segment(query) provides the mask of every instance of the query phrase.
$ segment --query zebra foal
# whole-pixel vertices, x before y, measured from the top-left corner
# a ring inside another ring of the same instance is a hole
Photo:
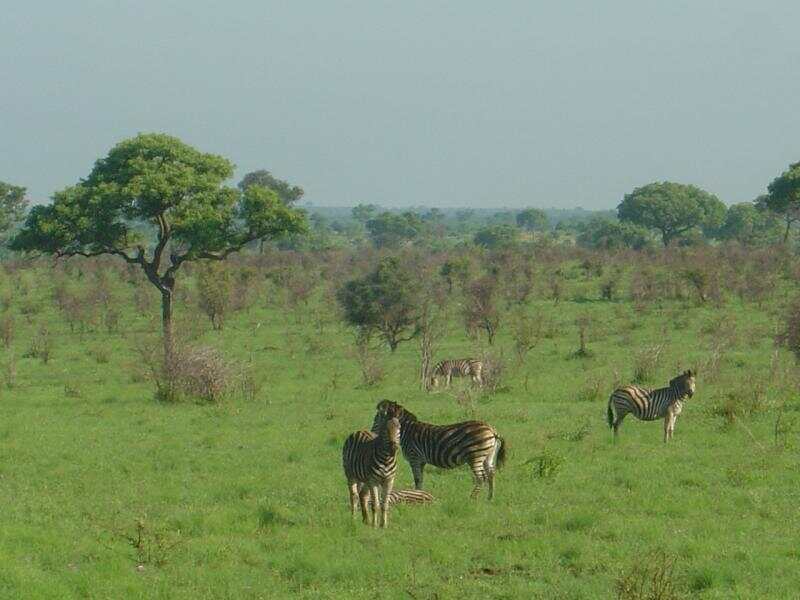
[[[394,489],[389,493],[388,500],[388,505],[391,506],[401,504],[428,504],[432,503],[434,499],[431,494],[422,490],[410,489]]]
[[[385,399],[377,404],[372,430],[380,431],[388,420],[397,419],[400,423],[400,445],[404,456],[411,466],[416,490],[422,489],[424,467],[427,463],[442,468],[453,468],[467,463],[472,471],[474,484],[471,497],[476,498],[484,484],[488,482],[488,498],[492,499],[494,492],[494,481],[496,469],[504,464],[506,453],[506,444],[493,427],[480,421],[469,421],[448,425],[439,426],[422,422],[414,415],[398,404]]]
[[[471,358],[463,358],[465,359],[448,360],[444,360],[437,363],[432,372],[430,378],[430,387],[438,387],[439,381],[443,378],[447,387],[450,387],[452,376],[461,377],[470,377],[473,383],[481,386],[483,385],[482,374],[482,370],[483,366],[481,361]]]
[[[345,440],[342,456],[343,467],[349,491],[351,514],[355,517],[357,504],[360,502],[362,517],[365,524],[369,523],[369,496],[371,496],[372,526],[376,527],[378,522],[377,517],[379,506],[381,514],[380,525],[386,528],[389,502],[397,469],[397,455],[400,443],[400,422],[396,419],[387,419],[376,432],[358,431],[353,433]]]
[[[607,416],[609,426],[613,429],[615,439],[625,416],[630,413],[641,420],[648,421],[664,418],[664,443],[673,437],[675,422],[682,409],[683,400],[694,395],[696,384],[696,371],[688,370],[671,380],[668,387],[653,390],[631,385],[615,390],[610,397],[608,405]]]

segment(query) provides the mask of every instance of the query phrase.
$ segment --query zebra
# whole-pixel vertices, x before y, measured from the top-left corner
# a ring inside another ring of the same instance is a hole
[[[494,492],[494,480],[496,469],[502,466],[505,461],[507,445],[492,426],[479,421],[469,421],[448,425],[439,426],[422,422],[414,415],[397,403],[385,399],[378,403],[372,429],[378,432],[386,421],[395,418],[401,423],[400,442],[403,455],[410,464],[416,490],[422,489],[424,466],[429,463],[440,468],[453,468],[467,463],[472,471],[474,484],[471,497],[476,498],[485,482],[488,482],[488,498],[492,499]]]
[[[444,378],[448,387],[449,387],[453,376],[462,377],[470,376],[472,382],[481,386],[483,385],[482,374],[483,365],[481,361],[473,358],[463,358],[465,359],[445,360],[438,363],[433,370],[430,379],[430,387],[437,387],[440,378]]]
[[[434,498],[431,494],[423,490],[409,489],[402,489],[398,490],[394,489],[388,494],[388,505],[391,506],[399,504],[429,504],[433,502]],[[359,493],[363,487],[359,486]],[[370,506],[372,506],[370,498]]]
[[[607,413],[608,425],[613,429],[615,440],[623,420],[629,412],[641,420],[648,421],[664,418],[664,443],[673,437],[676,418],[681,413],[683,400],[694,395],[696,384],[696,371],[688,370],[669,381],[668,387],[651,390],[632,385],[617,389],[610,395]]]
[[[400,443],[400,423],[398,419],[387,419],[375,433],[363,430],[352,433],[345,441],[342,454],[342,463],[349,490],[351,513],[355,518],[357,502],[360,502],[363,521],[366,525],[370,521],[368,511],[368,496],[371,495],[372,511],[372,526],[377,527],[378,505],[381,509],[381,527],[386,527],[389,500],[397,470],[397,455]]]

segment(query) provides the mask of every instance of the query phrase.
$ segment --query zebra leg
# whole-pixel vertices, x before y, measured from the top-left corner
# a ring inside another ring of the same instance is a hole
[[[664,441],[665,445],[668,441],[670,432],[670,425],[671,417],[668,412],[668,414],[664,417]]]
[[[620,428],[622,423],[625,416],[624,414],[617,416],[612,426],[613,430],[614,440],[616,441],[618,434]]]
[[[423,461],[419,463],[411,463],[411,467],[414,480],[415,489],[420,490],[422,489],[423,479],[423,472],[425,464]]]
[[[359,493],[359,499],[361,508],[362,518],[364,524],[369,524],[370,520],[370,516],[369,512],[371,507],[369,506],[370,500],[370,487],[366,484],[362,484]]]
[[[356,510],[359,500],[358,501],[359,496],[358,483],[356,482],[348,482],[349,498],[351,511],[351,515],[354,519],[356,515]]]
[[[488,499],[491,500],[493,499],[495,486],[495,470],[493,469],[489,471],[488,470],[486,478],[488,482]]]
[[[393,486],[393,479],[392,479],[385,482],[382,487],[381,512],[381,527],[385,528],[387,525],[388,511],[389,503],[389,499]]]
[[[378,521],[378,511],[380,510],[381,502],[380,494],[378,486],[371,486],[370,490],[373,510],[372,517],[372,526],[373,528],[377,527]]]
[[[669,424],[669,428],[668,432],[670,441],[672,439],[674,434],[674,430],[677,418],[677,415],[672,414],[670,417]]]
[[[480,492],[484,482],[488,478],[484,469],[483,460],[478,462],[472,462],[470,466],[473,474],[474,486],[471,495],[471,499],[476,499]]]

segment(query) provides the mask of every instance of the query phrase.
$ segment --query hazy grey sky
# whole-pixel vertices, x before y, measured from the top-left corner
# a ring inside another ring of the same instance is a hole
[[[323,206],[373,202],[385,205],[615,207],[626,191],[651,181],[668,179],[700,185],[728,203],[750,200],[790,163],[800,159],[800,1],[503,1],[303,2],[163,0],[30,1],[6,3],[0,11],[0,179],[27,186],[33,199],[44,201],[57,189],[75,182],[118,141],[139,132],[164,131],[203,149],[224,155],[237,164],[237,175],[262,167],[305,187],[308,199]]]

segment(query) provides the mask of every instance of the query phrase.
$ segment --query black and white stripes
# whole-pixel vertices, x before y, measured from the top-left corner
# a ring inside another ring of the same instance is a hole
[[[441,379],[444,379],[446,386],[450,385],[452,377],[470,377],[473,383],[479,385],[483,385],[482,376],[482,365],[481,361],[471,358],[465,358],[453,360],[443,360],[436,365],[431,374],[430,383],[432,387],[437,387]]]
[[[682,409],[682,402],[685,398],[693,396],[695,389],[695,372],[688,370],[670,381],[668,387],[651,390],[632,385],[617,389],[612,394],[609,400],[607,415],[609,427],[613,428],[615,438],[626,414],[631,413],[640,420],[649,421],[664,418],[664,443],[672,438],[676,419]]]
[[[398,404],[387,400],[378,403],[372,431],[380,431],[388,420],[397,419],[400,423],[400,442],[403,454],[411,466],[416,489],[422,489],[424,465],[429,464],[442,468],[453,468],[467,463],[472,471],[474,483],[472,497],[477,497],[484,483],[488,483],[488,493],[490,500],[493,496],[495,470],[504,463],[506,452],[506,444],[491,425],[478,421],[469,421],[441,426],[421,422],[411,413]]]
[[[373,509],[371,522],[373,527],[377,526],[377,515],[379,505],[381,514],[381,526],[386,527],[389,501],[397,469],[397,457],[400,441],[400,422],[396,419],[388,419],[382,423],[375,433],[368,431],[357,431],[348,436],[344,444],[342,456],[342,463],[348,486],[350,498],[351,513],[355,516],[356,506],[360,500],[362,516],[365,523],[369,523],[368,504],[368,498],[371,494],[371,504]]]

